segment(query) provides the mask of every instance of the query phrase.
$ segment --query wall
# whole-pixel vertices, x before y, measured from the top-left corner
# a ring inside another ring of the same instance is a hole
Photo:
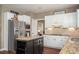
[[[0,49],[1,47],[1,5],[0,7]]]

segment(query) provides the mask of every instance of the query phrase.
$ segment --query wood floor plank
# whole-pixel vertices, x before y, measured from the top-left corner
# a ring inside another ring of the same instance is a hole
[[[60,54],[58,53],[62,50],[60,49],[52,48],[44,47],[44,52],[42,53],[47,54]]]

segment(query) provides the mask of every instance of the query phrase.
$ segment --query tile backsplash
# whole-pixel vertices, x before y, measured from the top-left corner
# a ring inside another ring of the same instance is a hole
[[[66,35],[70,35],[76,37],[74,36],[79,36],[79,28],[78,30],[70,31],[69,32],[68,28],[63,29],[65,28],[54,28],[51,30],[45,30],[45,34],[61,34]]]
[[[63,33],[64,34],[68,32],[68,29],[56,28],[51,29],[53,30],[46,30],[45,33],[48,34],[62,34]]]

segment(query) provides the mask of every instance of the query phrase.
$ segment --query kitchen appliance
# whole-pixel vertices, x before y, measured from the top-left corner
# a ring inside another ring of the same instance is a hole
[[[25,24],[25,32],[26,30],[25,36],[29,37],[30,35],[30,24]]]
[[[12,20],[8,20],[8,50],[14,50],[14,46],[15,47],[14,45],[15,43],[14,30],[14,22]]]

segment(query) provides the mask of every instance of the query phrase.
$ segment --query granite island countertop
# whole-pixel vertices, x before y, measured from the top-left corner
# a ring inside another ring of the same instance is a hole
[[[25,37],[21,36],[17,38],[16,39],[16,40],[23,41],[35,40],[36,39],[43,38],[43,36],[33,36]]]

